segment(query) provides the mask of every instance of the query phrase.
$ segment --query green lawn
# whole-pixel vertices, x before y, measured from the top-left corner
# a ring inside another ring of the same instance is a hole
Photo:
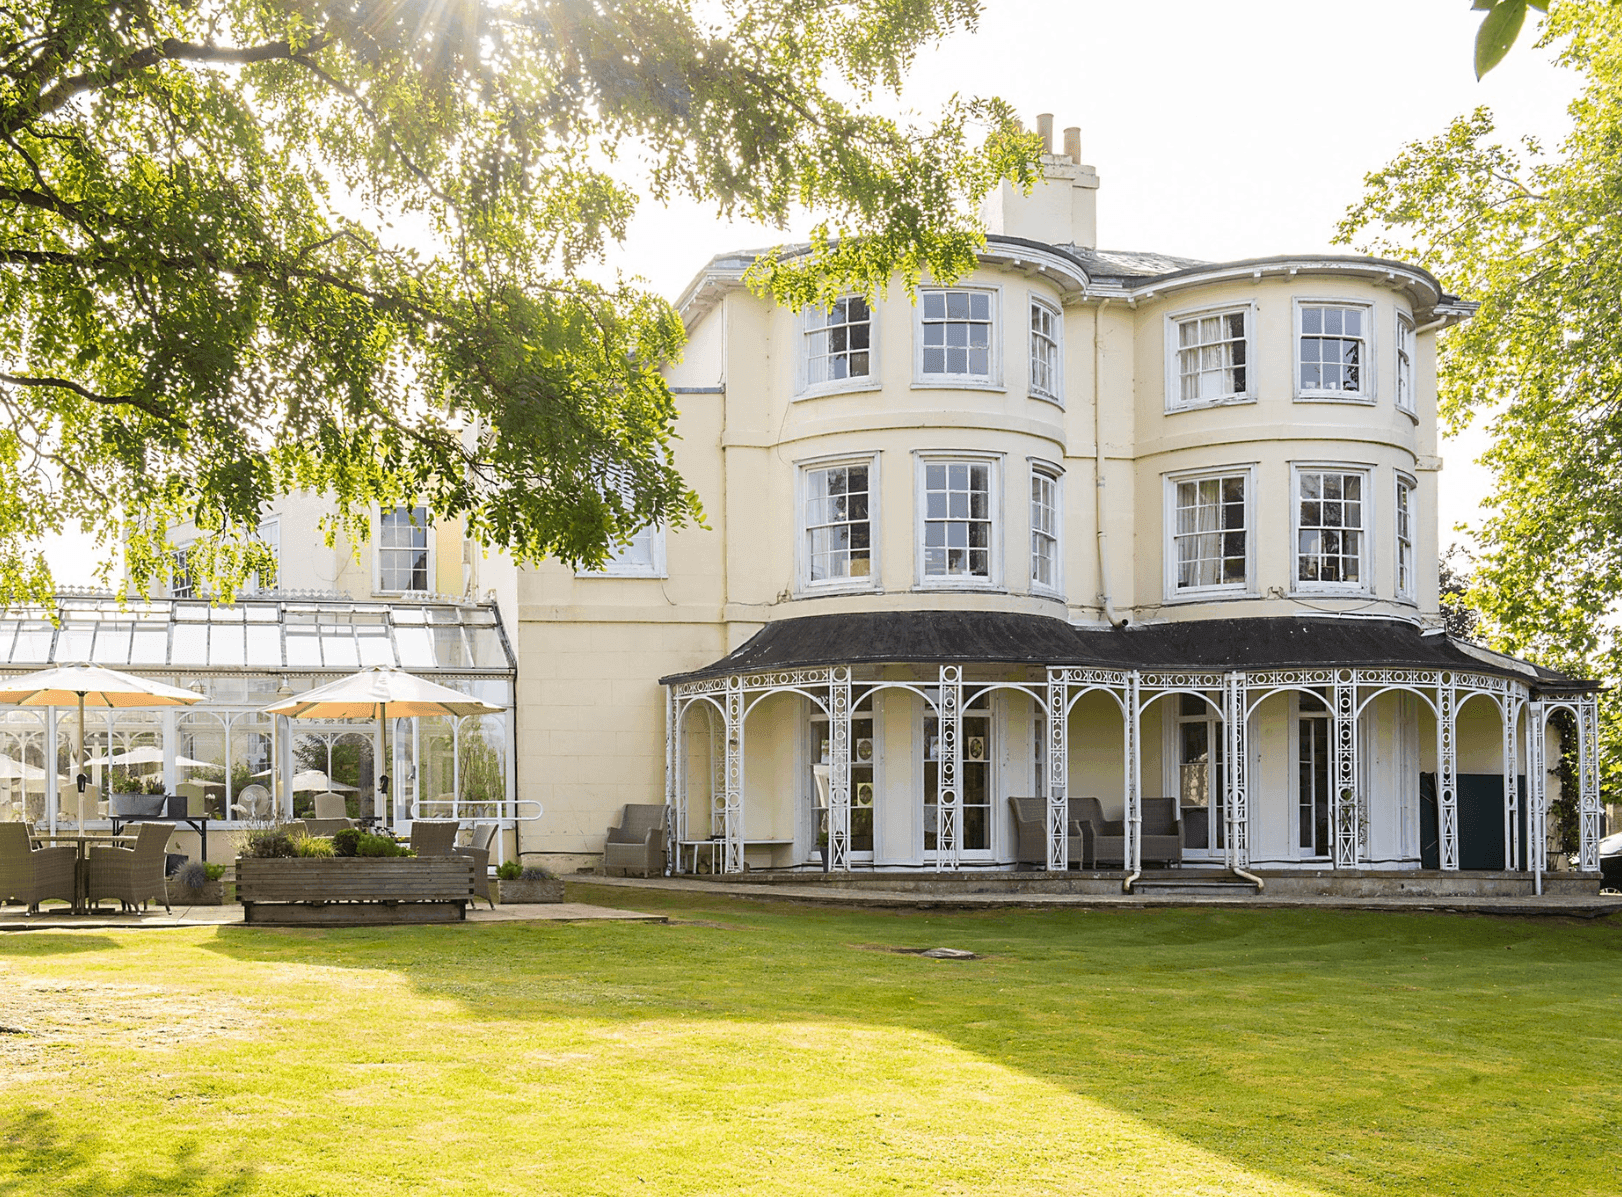
[[[627,1193],[1391,1194],[1616,1193],[1622,1190],[1622,923],[1331,912],[1055,911],[984,914],[869,914],[637,893],[637,906],[670,912],[676,925],[489,925],[333,932],[230,929],[0,934],[0,1023],[30,1034],[0,1033],[0,1195],[284,1194],[289,1195]],[[975,962],[937,961],[881,949],[940,945],[983,953]],[[570,897],[624,904],[631,894],[580,887]]]

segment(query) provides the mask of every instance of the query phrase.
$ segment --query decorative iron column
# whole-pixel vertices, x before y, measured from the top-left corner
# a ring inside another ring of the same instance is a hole
[[[959,826],[961,773],[960,712],[962,692],[960,667],[943,665],[940,669],[937,720],[939,732],[936,857],[937,866],[955,870],[959,865]]]
[[[1527,702],[1527,867],[1533,872],[1535,893],[1542,894],[1542,875],[1545,867],[1546,843],[1544,824],[1547,796],[1546,742],[1547,732],[1547,713],[1545,705],[1540,699]]]
[[[680,872],[679,847],[681,836],[681,819],[676,799],[679,791],[685,787],[678,785],[678,770],[685,762],[685,753],[678,750],[678,730],[681,726],[680,712],[673,688],[667,686],[665,708],[665,757],[666,761],[665,792],[667,842],[665,859],[667,873]]]
[[[1355,868],[1359,865],[1360,815],[1358,796],[1358,733],[1356,673],[1342,668],[1336,672],[1333,688],[1333,761],[1334,787],[1332,793],[1334,836],[1334,864],[1336,868]]]
[[[1513,691],[1506,689],[1501,698],[1500,708],[1502,719],[1503,741],[1502,752],[1504,783],[1504,815],[1505,871],[1514,871],[1519,857],[1519,800],[1517,727],[1520,701]]]
[[[743,810],[744,749],[743,736],[746,697],[742,677],[735,675],[728,678],[725,696],[725,783],[723,813],[723,827],[725,860],[724,871],[728,873],[742,873],[744,864],[743,827]]]
[[[1456,749],[1456,721],[1457,701],[1456,680],[1452,673],[1442,673],[1440,677],[1437,690],[1437,793],[1440,863],[1443,870],[1457,871],[1460,867],[1457,804]]]
[[[1225,858],[1230,868],[1247,868],[1249,863],[1248,844],[1248,748],[1247,725],[1248,688],[1245,674],[1233,671],[1227,678],[1224,715],[1226,770],[1225,812],[1227,827]]]
[[[711,773],[706,803],[707,812],[706,821],[708,838],[724,836],[725,818],[726,768],[727,756],[725,749],[726,724],[724,711],[711,703],[706,703],[707,723],[709,730],[709,750]]]
[[[1599,761],[1599,733],[1596,695],[1590,694],[1577,700],[1579,805],[1579,856],[1581,870],[1586,873],[1598,872],[1600,868],[1599,847],[1601,832],[1602,810],[1600,800]]]
[[[1065,682],[1063,671],[1049,668],[1047,672],[1047,707],[1045,725],[1045,742],[1040,759],[1046,774],[1047,816],[1048,835],[1047,868],[1053,871],[1065,871],[1068,867],[1068,810],[1067,801],[1068,779],[1068,687]]]
[[[1128,872],[1141,871],[1141,724],[1140,695],[1141,673],[1134,669],[1129,676],[1127,690],[1127,720],[1126,731],[1127,771],[1124,819],[1126,840],[1124,856]]]
[[[849,856],[851,773],[851,697],[850,668],[836,667],[830,672],[829,695],[829,737],[830,747],[828,855],[828,868],[833,871],[849,871]]]

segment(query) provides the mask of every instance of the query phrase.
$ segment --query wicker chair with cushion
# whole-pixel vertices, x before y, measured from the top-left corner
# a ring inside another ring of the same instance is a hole
[[[492,823],[475,824],[472,835],[472,842],[465,846],[456,846],[452,849],[455,854],[470,857],[474,863],[474,892],[476,897],[483,897],[493,909],[494,904],[489,882],[489,859],[492,846],[498,827]]]
[[[1045,800],[1034,797],[1012,797],[1008,799],[1014,814],[1017,836],[1017,862],[1043,869],[1047,868],[1047,806]],[[1073,867],[1091,868],[1091,831],[1088,826],[1070,818],[1067,839],[1067,859]]]
[[[71,902],[75,901],[77,850],[71,847],[59,847],[31,849],[27,826],[19,822],[0,823],[0,903],[15,902],[25,905],[30,913],[37,913],[40,902],[51,897]]]
[[[87,899],[93,907],[103,898],[118,898],[122,910],[132,910],[154,899],[163,901],[166,911],[170,911],[165,873],[167,843],[174,830],[170,824],[142,823],[137,825],[136,842],[132,848],[116,846],[92,846],[88,854],[87,873]]]
[[[1177,799],[1172,797],[1144,797],[1142,801],[1142,841],[1141,860],[1146,863],[1180,864],[1182,859],[1183,839],[1183,825]]]
[[[1125,834],[1123,820],[1105,820],[1100,800],[1095,797],[1071,797],[1068,802],[1071,822],[1079,825],[1090,840],[1093,867],[1125,867]]]
[[[419,857],[440,857],[452,855],[455,841],[460,830],[460,823],[455,820],[431,820],[417,819],[412,821],[410,840],[411,846]]]
[[[665,872],[668,808],[663,805],[643,804],[625,804],[620,825],[608,829],[604,847],[603,866],[605,875],[638,873],[644,876],[661,875]]]

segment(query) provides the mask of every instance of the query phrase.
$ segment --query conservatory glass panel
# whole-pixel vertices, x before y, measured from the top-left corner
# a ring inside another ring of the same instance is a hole
[[[100,625],[97,629],[94,647],[91,659],[98,664],[126,666],[129,662],[132,630],[133,625],[127,622],[107,622]]]
[[[207,623],[176,622],[173,629],[170,657],[170,664],[204,666],[208,665],[208,627]]]
[[[74,621],[64,621],[57,639],[56,659],[59,663],[66,664],[90,660],[95,625]]]
[[[132,664],[164,664],[168,662],[169,646],[169,626],[167,620],[142,619],[134,625],[128,660]]]
[[[251,666],[278,668],[282,665],[281,630],[278,624],[249,623],[245,626],[247,663]]]
[[[428,628],[420,626],[412,627],[403,627],[396,624],[394,634],[399,656],[399,664],[405,668],[432,668],[435,664],[433,634]]]
[[[209,663],[214,666],[235,666],[240,667],[246,664],[244,645],[244,630],[241,624],[227,624],[215,623],[212,628],[210,644]]]
[[[48,620],[23,620],[18,623],[16,640],[11,657],[11,662],[27,664],[44,664],[51,660],[55,629]]]

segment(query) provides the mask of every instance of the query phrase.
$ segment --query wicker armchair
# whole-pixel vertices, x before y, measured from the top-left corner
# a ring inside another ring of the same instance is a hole
[[[473,884],[475,897],[483,897],[493,909],[494,904],[489,881],[489,860],[491,848],[499,827],[492,823],[475,824],[472,835],[472,842],[465,846],[453,846],[452,853],[473,859],[474,866]]]
[[[603,862],[605,875],[612,875],[616,869],[623,875],[636,872],[644,876],[663,875],[665,868],[668,808],[663,805],[641,804],[626,804],[619,827],[609,827],[605,840]]]
[[[77,850],[71,847],[31,849],[26,825],[19,822],[0,823],[0,903],[15,902],[25,905],[30,913],[38,913],[39,903],[48,898],[57,898],[71,902],[75,902]]]
[[[1047,869],[1047,803],[1041,798],[1010,796],[1008,800],[1013,811],[1017,835],[1017,863],[1034,865],[1041,869]],[[1092,868],[1092,835],[1090,826],[1069,817],[1067,833],[1067,854],[1069,863],[1075,867]]]
[[[174,830],[170,824],[142,823],[137,825],[137,840],[132,848],[113,846],[92,846],[88,854],[87,873],[87,900],[93,908],[103,898],[118,898],[122,910],[132,910],[154,899],[162,900],[167,912],[172,913],[167,895],[165,871],[167,843]]]
[[[412,821],[410,839],[411,846],[419,857],[440,857],[452,855],[456,838],[460,830],[460,823],[455,820],[430,820],[418,819]]]

